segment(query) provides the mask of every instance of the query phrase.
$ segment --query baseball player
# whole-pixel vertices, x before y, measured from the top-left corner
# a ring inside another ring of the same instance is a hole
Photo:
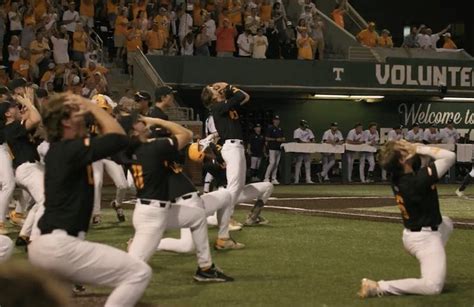
[[[441,142],[441,137],[437,129],[434,125],[431,125],[427,130],[426,128],[424,132],[423,143],[426,144],[437,144]]]
[[[444,285],[446,274],[446,259],[445,246],[453,227],[452,221],[447,217],[442,217],[440,212],[438,195],[436,184],[455,162],[456,158],[454,153],[444,149],[412,144],[406,141],[389,141],[381,151],[381,165],[392,174],[392,188],[403,219],[404,226],[403,235],[403,243],[405,248],[409,253],[417,258],[420,264],[421,278],[413,278],[378,282],[367,279],[362,279],[359,296],[363,298],[375,296],[416,294],[421,295],[435,295],[441,293]],[[435,161],[422,168],[415,167],[417,155],[429,156]]]
[[[356,124],[353,129],[350,130],[345,141],[349,144],[364,144],[365,140],[363,132],[363,128],[361,123],[356,123]],[[355,152],[350,151],[346,151],[347,160],[348,164],[348,182],[352,182],[352,176],[353,166],[355,158]],[[365,182],[364,177],[365,170],[363,170],[360,174],[360,178],[361,182]]]
[[[201,99],[205,107],[209,109],[213,117],[217,132],[220,138],[219,142],[222,147],[222,156],[226,164],[227,189],[232,193],[232,203],[234,207],[240,192],[245,184],[246,170],[246,165],[245,152],[243,144],[243,136],[238,109],[249,101],[250,96],[243,91],[224,82],[219,82],[206,86],[201,93]]]
[[[374,178],[373,174],[375,167],[375,162],[374,153],[370,152],[360,152],[360,165],[359,169],[361,180],[361,182],[373,182],[373,178]],[[371,146],[375,146],[380,142],[379,134],[377,130],[377,123],[370,123],[367,130],[364,131],[363,139],[366,144]],[[368,161],[369,165],[367,180],[365,177],[365,162]]]
[[[141,115],[146,116],[150,113],[149,112],[151,105],[151,96],[148,92],[144,91],[139,91],[134,94],[134,99],[138,107],[138,111]]]
[[[325,143],[333,145],[338,145],[343,144],[344,140],[341,132],[339,131],[337,122],[333,122],[328,130],[325,131],[322,138],[322,143]],[[321,172],[317,174],[319,182],[325,181],[329,181],[329,177],[328,175],[330,171],[335,164],[336,159],[334,153],[322,153],[322,164],[323,164]]]
[[[11,256],[13,252],[13,244],[12,240],[8,237],[4,235],[0,235],[0,264],[3,262],[7,261]]]
[[[455,192],[458,197],[465,197],[465,193],[464,192],[468,185],[470,184],[471,180],[474,176],[474,164],[470,172],[465,176],[461,185]]]
[[[174,98],[174,94],[176,94],[175,90],[168,86],[163,86],[155,89],[155,102],[153,107],[151,107],[148,113],[148,117],[157,118],[168,120],[168,115],[163,111],[173,106],[175,101]],[[165,137],[169,135],[168,131],[164,130],[157,126],[158,127],[151,127],[152,131],[152,137]]]
[[[454,128],[452,120],[449,120],[446,127],[440,130],[440,135],[441,143],[446,144],[455,144],[459,141],[460,136],[456,129]]]
[[[118,221],[123,223],[125,220],[125,216],[121,207],[128,188],[128,183],[123,170],[121,166],[114,161],[109,156],[108,158],[96,161],[92,164],[94,176],[94,206],[92,224],[96,225],[101,223],[101,201],[104,171],[106,171],[116,186],[116,193],[115,200],[111,201],[111,206],[115,209]],[[92,102],[96,104],[111,114],[115,103],[106,95],[99,94],[92,97]]]
[[[129,254],[139,259],[148,260],[154,253],[166,229],[187,227],[191,229],[194,242],[197,250],[198,268],[193,278],[197,281],[202,282],[212,281],[219,282],[233,281],[212,263],[208,239],[206,213],[202,201],[190,180],[182,174],[180,165],[174,162],[179,152],[192,140],[192,132],[178,124],[156,118],[143,117],[133,125],[132,135],[135,143],[128,153],[132,160],[131,166],[137,191],[137,201],[133,215],[133,223],[135,230],[135,234],[129,246]],[[149,140],[150,132],[148,127],[157,125],[170,132],[171,137]],[[229,220],[231,210],[227,210],[228,218]],[[226,193],[228,201],[232,198]]]
[[[282,128],[278,125],[280,125],[280,117],[277,115],[275,115],[272,120],[272,125],[267,128],[266,134],[265,138],[267,147],[269,152],[269,164],[266,171],[264,182],[270,182],[275,185],[281,184],[277,179],[277,175],[281,154],[281,145],[285,140],[284,134]]]
[[[151,269],[147,264],[118,249],[98,243],[92,243],[85,240],[85,235],[88,230],[93,209],[94,185],[92,162],[112,155],[128,146],[128,139],[117,121],[99,106],[77,95],[63,94],[50,100],[44,111],[43,123],[47,133],[47,138],[51,145],[45,159],[45,210],[37,225],[42,234],[33,240],[28,251],[30,262],[34,265],[49,271],[73,282],[114,287],[104,306],[134,306],[143,294],[151,277]],[[91,139],[87,137],[88,133],[84,118],[87,113],[92,115],[100,128],[102,135]]]
[[[424,133],[422,128],[421,130],[418,123],[414,123],[411,130],[408,131],[406,136],[406,140],[413,143],[422,143],[424,138]]]
[[[44,204],[44,170],[42,166],[39,162],[39,157],[35,145],[31,140],[31,132],[36,129],[41,120],[41,116],[32,102],[33,92],[33,88],[28,88],[24,96],[18,95],[14,96],[16,101],[3,102],[4,117],[5,121],[4,132],[4,136],[11,154],[16,183],[21,187],[27,190],[36,203],[30,210],[21,229],[18,240],[18,245],[24,245],[30,238],[34,227],[35,217],[38,211]],[[21,111],[17,102],[21,104]]]
[[[253,128],[254,132],[250,138],[249,141],[247,150],[250,156],[251,162],[250,160],[251,181],[260,181],[258,174],[262,158],[265,152],[265,137],[261,133],[261,125],[257,123]]]
[[[294,183],[298,185],[300,176],[302,162],[304,161],[306,179],[306,183],[310,184],[315,183],[311,179],[311,153],[298,153],[294,155],[296,155],[295,171],[295,176]],[[293,136],[294,140],[299,143],[311,143],[315,141],[315,137],[309,126],[308,122],[305,120],[300,120],[300,127],[295,130]]]
[[[205,125],[205,136],[207,137],[212,134],[216,134],[217,136],[217,133],[212,115],[210,115],[206,118]],[[203,192],[206,193],[210,192],[210,187],[213,180],[213,175],[208,172],[206,172],[204,179],[204,181]]]
[[[390,130],[387,136],[388,141],[398,141],[404,139],[403,130],[403,125],[399,125]],[[382,168],[381,175],[383,181],[387,181],[387,173],[386,169]]]
[[[12,196],[15,186],[15,179],[13,171],[11,158],[9,153],[9,149],[4,137],[5,114],[11,106],[7,100],[9,92],[8,88],[4,87],[0,87],[0,235],[4,235],[8,233],[5,224],[5,218],[10,200]]]

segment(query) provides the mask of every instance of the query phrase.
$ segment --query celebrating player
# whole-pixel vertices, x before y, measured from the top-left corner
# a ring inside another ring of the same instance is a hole
[[[361,288],[358,294],[363,298],[388,294],[395,295],[413,294],[426,295],[440,294],[443,288],[446,275],[446,254],[444,248],[453,228],[452,221],[447,217],[442,217],[440,212],[438,194],[435,184],[450,168],[455,162],[455,154],[447,150],[410,143],[404,140],[388,142],[382,149],[380,155],[380,163],[386,170],[392,174],[392,187],[397,204],[401,212],[405,229],[403,233],[403,243],[406,250],[420,261],[421,278],[414,278],[377,282],[364,278],[361,283]],[[435,160],[426,166],[420,168],[420,156],[429,156]]]
[[[79,96],[67,94],[62,94],[50,100],[43,113],[43,121],[50,144],[50,148],[45,158],[45,210],[37,225],[42,235],[34,239],[29,247],[29,259],[32,264],[52,272],[72,282],[115,287],[104,306],[134,306],[142,295],[151,277],[151,269],[146,263],[129,255],[123,251],[101,244],[84,241],[85,235],[89,228],[93,208],[94,186],[92,163],[116,153],[128,146],[128,140],[122,128],[112,116],[95,104]],[[84,118],[85,114],[91,114],[99,125],[101,135],[91,139],[87,137],[87,130]]]

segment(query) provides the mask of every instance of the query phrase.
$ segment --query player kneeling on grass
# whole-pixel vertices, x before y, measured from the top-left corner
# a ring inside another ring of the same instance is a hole
[[[131,167],[137,192],[137,201],[133,215],[133,223],[135,230],[135,234],[129,246],[129,254],[140,259],[147,261],[154,253],[166,229],[190,228],[196,248],[199,268],[193,278],[198,282],[220,282],[233,281],[231,277],[227,276],[213,264],[210,252],[205,211],[202,201],[192,183],[182,174],[179,166],[175,163],[180,151],[192,140],[192,132],[178,124],[156,118],[142,117],[133,124],[132,134],[133,140],[127,154],[131,159]],[[156,125],[170,132],[170,137],[154,139],[149,139],[151,132],[149,127]],[[229,196],[226,201],[231,201]],[[226,214],[230,217],[230,211]]]
[[[92,163],[116,153],[128,146],[128,139],[123,130],[116,120],[105,111],[88,100],[76,95],[64,94],[52,98],[44,109],[43,121],[50,147],[45,159],[45,194],[44,213],[37,224],[41,234],[32,241],[28,251],[30,263],[75,283],[109,286],[114,288],[104,306],[134,306],[141,297],[147,286],[151,277],[151,268],[144,262],[129,255],[121,250],[102,244],[85,241],[85,235],[89,228],[93,208],[94,186]],[[92,115],[100,126],[101,136],[89,140],[84,118],[86,114]]]
[[[442,292],[446,275],[446,254],[444,248],[453,229],[452,221],[447,217],[442,217],[440,212],[438,195],[435,183],[455,164],[455,153],[443,149],[410,143],[403,140],[399,141],[389,141],[381,150],[379,159],[382,166],[386,171],[392,174],[392,187],[398,207],[400,208],[405,228],[403,232],[403,243],[406,250],[418,259],[421,269],[421,278],[414,278],[377,282],[367,279],[362,280],[359,296],[363,298],[388,294],[395,295],[413,294],[426,295],[435,295]],[[420,156],[427,156],[433,159],[427,166],[420,168]]]

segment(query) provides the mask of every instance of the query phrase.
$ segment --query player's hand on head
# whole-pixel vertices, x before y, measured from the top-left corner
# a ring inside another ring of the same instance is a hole
[[[82,116],[87,114],[91,112],[92,108],[97,107],[99,107],[93,103],[89,100],[81,96],[72,94],[68,95],[68,99],[66,100],[64,104],[70,107],[73,111],[73,116]]]

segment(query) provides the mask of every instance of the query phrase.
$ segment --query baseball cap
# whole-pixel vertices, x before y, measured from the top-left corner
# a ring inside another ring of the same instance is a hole
[[[332,122],[330,126],[333,127],[337,127],[338,125],[338,123],[337,122],[333,122],[333,124]]]
[[[307,127],[309,127],[309,125],[307,121],[305,120],[301,120],[300,122],[300,126]]]
[[[254,128],[259,127],[261,127],[260,123],[256,123],[254,126]]]
[[[419,125],[416,121],[412,126],[413,127],[419,127]]]
[[[446,33],[442,36],[447,37],[451,37],[451,35],[448,31],[448,33]]]
[[[447,124],[453,124],[454,123],[453,120],[448,120]]]
[[[139,91],[135,93],[134,97],[135,101],[143,100],[147,100],[150,101],[151,99],[151,95],[146,91]]]
[[[280,119],[279,115],[274,115],[273,118],[275,120],[280,120]]]
[[[157,88],[155,91],[155,98],[157,101],[160,97],[165,96],[170,94],[174,94],[178,92],[174,90],[173,89],[173,88],[169,86],[164,86]]]
[[[27,84],[28,83],[26,79],[22,78],[12,79],[8,84],[8,88],[12,91],[17,88],[20,87],[25,87]]]
[[[10,93],[9,89],[5,86],[0,86],[0,95],[6,95]]]
[[[397,125],[399,126],[395,126],[394,129],[403,129],[404,127],[404,125]]]

